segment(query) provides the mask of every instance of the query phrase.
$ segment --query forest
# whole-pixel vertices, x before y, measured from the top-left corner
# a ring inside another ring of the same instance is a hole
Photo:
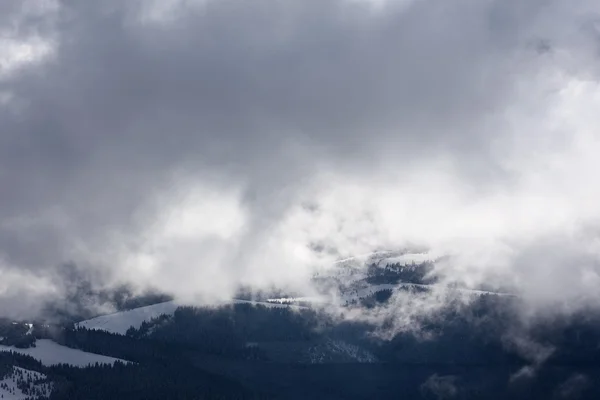
[[[398,398],[399,393],[408,398],[438,399],[443,386],[453,394],[450,398],[473,399],[482,398],[556,398],[558,391],[576,383],[583,394],[600,394],[594,382],[600,377],[599,323],[588,315],[579,315],[561,325],[552,322],[552,329],[538,329],[529,340],[551,346],[555,349],[543,364],[536,365],[519,349],[508,346],[504,324],[515,319],[513,299],[482,296],[467,307],[449,307],[421,322],[421,336],[408,332],[398,332],[392,339],[377,338],[376,327],[365,323],[335,321],[313,310],[258,306],[241,304],[220,308],[181,307],[171,316],[161,316],[129,330],[126,335],[76,328],[72,324],[35,326],[30,335],[21,328],[4,328],[15,340],[24,335],[35,339],[48,338],[66,346],[131,361],[127,364],[95,365],[88,368],[77,368],[66,365],[47,367],[30,357],[7,352],[0,353],[0,375],[8,373],[13,366],[44,373],[54,385],[49,399],[235,399],[292,398],[337,399]],[[334,353],[340,349],[349,349],[372,355],[361,361]],[[389,293],[375,293],[372,308],[389,300]]]

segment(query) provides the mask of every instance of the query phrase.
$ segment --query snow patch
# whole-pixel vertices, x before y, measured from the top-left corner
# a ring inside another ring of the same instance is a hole
[[[117,361],[129,363],[128,361],[71,348],[61,345],[49,339],[41,339],[36,341],[35,347],[25,348],[17,348],[10,346],[0,345],[0,351],[10,351],[21,354],[30,356],[39,361],[46,366],[50,366],[60,364],[68,364],[77,367],[84,367],[92,365],[96,363],[105,364],[113,364]]]
[[[395,291],[402,288],[412,289],[413,288],[417,288],[440,292],[446,292],[450,293],[455,292],[468,296],[480,296],[489,295],[514,297],[514,294],[509,293],[470,289],[460,288],[456,288],[434,284],[399,283],[397,284],[384,284],[366,285],[362,287],[354,287],[344,290],[340,297],[342,303],[349,304],[371,296],[383,290],[390,290]]]
[[[101,316],[97,317],[77,323],[75,327],[84,328],[91,330],[100,330],[112,333],[124,335],[131,326],[138,330],[144,321],[149,321],[162,315],[172,315],[180,305],[172,301],[147,306],[134,309]]]
[[[325,303],[328,299],[325,297],[286,297],[284,298],[274,298],[266,299],[267,303],[287,304],[298,303]]]
[[[235,299],[228,302],[224,303],[220,305],[235,304],[245,304],[258,305],[263,306],[269,308],[285,308],[302,309],[306,309],[307,307],[291,305],[266,302],[259,301],[243,300]]]
[[[435,261],[435,257],[427,253],[408,253],[398,256],[394,257],[384,258],[380,260],[379,265],[384,266],[388,264],[398,264],[402,265],[421,264]]]
[[[147,322],[162,315],[172,316],[176,309],[184,305],[170,301],[106,315],[104,315],[77,323],[75,327],[93,330],[100,330],[117,334],[125,335],[128,329],[133,326],[135,329],[139,329],[143,322]],[[275,307],[282,308],[288,308],[302,309],[307,307],[295,306],[266,302],[234,299],[223,303],[205,304],[206,307],[224,306],[232,304],[244,304],[259,305],[271,308]]]
[[[48,382],[46,375],[38,372],[25,369],[18,367],[12,367],[12,371],[7,374],[4,378],[0,380],[0,395],[3,400],[23,400],[34,399],[40,397],[49,397],[52,390],[52,383]]]
[[[346,263],[350,261],[359,261],[363,262],[369,259],[370,258],[379,256],[384,255],[390,255],[394,253],[394,251],[390,250],[385,250],[383,251],[371,252],[359,255],[349,257],[338,260],[333,263],[336,264],[341,264]]]

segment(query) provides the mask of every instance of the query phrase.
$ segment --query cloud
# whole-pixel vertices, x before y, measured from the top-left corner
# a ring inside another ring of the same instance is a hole
[[[438,268],[445,279],[475,286],[485,283],[507,286],[520,293],[535,310],[557,302],[569,310],[596,301],[593,282],[598,279],[597,240],[599,186],[593,183],[600,141],[595,131],[600,95],[597,79],[598,5],[588,0],[568,7],[557,1],[397,1],[377,2],[334,0],[243,1],[231,0],[126,2],[8,2],[0,20],[13,61],[2,81],[0,152],[0,250],[4,272],[22,276],[0,291],[0,312],[14,307],[13,292],[27,293],[33,300],[61,292],[54,278],[56,266],[72,260],[82,268],[101,271],[106,284],[126,281],[141,286],[159,286],[189,301],[230,296],[240,284],[266,288],[272,284],[310,291],[309,279],[314,269],[327,267],[338,256],[360,254],[379,248],[419,245],[453,256]],[[27,275],[47,283],[46,291],[31,290]]]

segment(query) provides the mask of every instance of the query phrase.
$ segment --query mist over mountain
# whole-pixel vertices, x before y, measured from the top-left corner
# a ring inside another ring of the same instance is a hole
[[[598,25],[600,6],[597,1],[523,0],[137,0],[126,1],[6,0],[0,3],[0,292],[1,394],[15,398],[265,398],[479,398],[595,398],[600,298],[600,188],[594,173],[600,169]]]
[[[523,295],[531,314],[558,307],[573,313],[597,303],[597,257],[598,189],[589,175],[597,169],[596,105],[597,101],[596,3],[588,0],[569,7],[559,1],[374,1],[325,0],[246,3],[236,0],[73,3],[50,0],[8,1],[3,4],[1,94],[1,185],[6,188],[0,213],[1,307],[3,311],[35,314],[46,301],[68,297],[69,288],[62,284],[60,266],[71,262],[94,277],[95,286],[157,288],[190,304],[229,299],[242,287],[309,292],[313,273],[328,269],[336,260],[383,249],[422,248],[449,257],[437,266],[440,277],[466,287],[495,286]]]
[[[110,305],[128,309],[87,319],[64,308],[58,319],[53,309],[46,320],[30,321],[0,320],[0,364],[4,366],[2,378],[8,393],[34,399],[110,398],[185,398],[192,395],[202,398],[289,398],[392,399],[402,394],[411,398],[524,398],[547,398],[592,399],[600,393],[596,378],[600,377],[600,313],[592,309],[575,314],[539,316],[537,320],[523,319],[522,309],[524,300],[513,294],[441,285],[431,274],[434,262],[423,254],[387,253],[344,260],[326,274],[315,275],[316,287],[328,288],[318,296],[292,296],[282,291],[240,292],[241,299],[197,307],[181,304],[157,295],[127,296],[127,302],[120,302],[119,292],[100,293]],[[79,314],[81,308],[69,308]]]

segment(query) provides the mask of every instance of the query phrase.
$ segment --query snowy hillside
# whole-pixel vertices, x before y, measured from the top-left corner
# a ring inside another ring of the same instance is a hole
[[[38,372],[17,367],[13,367],[4,378],[0,380],[0,397],[4,400],[22,400],[35,399],[41,397],[48,397],[52,390],[52,383],[48,382],[46,375]]]
[[[401,290],[409,292],[432,292],[438,295],[461,296],[471,297],[485,295],[512,296],[511,294],[496,291],[480,290],[484,288],[461,288],[442,284],[435,273],[435,264],[444,256],[433,252],[385,251],[378,251],[357,256],[344,258],[336,262],[333,267],[314,276],[314,282],[322,291],[333,295],[339,304],[344,305],[355,304],[382,291],[396,292]],[[281,302],[294,302],[294,299],[272,299]]]
[[[106,315],[99,316],[94,318],[77,323],[76,327],[84,328],[92,330],[101,330],[117,334],[125,335],[128,329],[133,326],[135,329],[139,329],[143,322],[147,322],[162,315],[172,315],[181,304],[176,303],[172,301],[152,305]],[[222,303],[216,303],[209,306],[224,306],[230,304],[244,304],[261,305],[267,307],[290,307],[298,309],[304,307],[255,301],[234,299],[230,301]]]
[[[77,367],[85,367],[96,363],[105,364],[114,364],[116,361],[127,362],[129,361],[121,360],[116,358],[105,356],[63,346],[49,339],[41,339],[36,341],[35,347],[25,348],[18,348],[0,345],[0,351],[10,351],[30,356],[38,360],[43,364],[47,366],[62,364],[68,364]]]
[[[414,252],[397,251],[387,250],[368,253],[356,256],[349,257],[336,261],[334,265],[343,265],[348,266],[352,265],[365,266],[363,265],[373,264],[385,266],[387,264],[393,264],[397,263],[403,265],[418,264],[430,261],[435,261],[438,257],[437,255],[424,252],[412,253]]]
[[[367,276],[367,267],[372,266],[384,267],[394,264],[401,266],[413,266],[425,263],[434,263],[439,257],[434,254],[400,251],[393,251],[387,250],[368,253],[356,256],[348,257],[338,260],[329,268],[323,271],[316,273],[314,279],[336,279],[348,283],[358,280],[363,279]]]
[[[128,329],[132,326],[137,329],[141,326],[144,321],[148,321],[159,316],[164,314],[168,315],[172,315],[179,305],[172,301],[147,306],[101,316],[77,323],[75,326],[92,330],[101,330],[118,334],[125,334]]]
[[[441,285],[431,284],[400,283],[396,284],[365,284],[361,285],[356,285],[344,291],[341,295],[342,304],[347,304],[367,298],[374,295],[379,292],[388,290],[392,291],[418,289],[430,291],[433,291],[439,294],[445,293],[454,295],[459,294],[466,296],[481,296],[485,295],[506,296],[513,296],[512,294],[499,292],[469,289],[445,287]]]

